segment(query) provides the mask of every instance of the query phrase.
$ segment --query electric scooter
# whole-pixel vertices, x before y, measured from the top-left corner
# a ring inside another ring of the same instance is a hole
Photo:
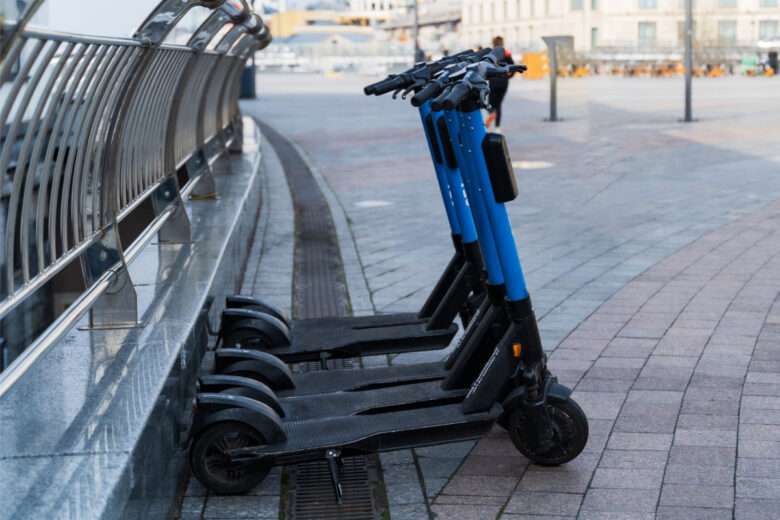
[[[483,297],[482,262],[471,215],[466,210],[461,188],[452,189],[443,168],[443,158],[440,146],[431,140],[431,121],[427,107],[421,107],[421,115],[455,249],[455,253],[419,313],[403,313],[357,317],[349,316],[291,320],[284,311],[266,301],[248,296],[232,296],[227,298],[218,335],[218,344],[225,349],[266,350],[287,362],[318,361],[324,369],[329,359],[436,349],[448,346],[457,329],[452,320],[459,314],[464,328]],[[403,97],[413,90],[417,91],[438,72],[453,64],[475,63],[488,53],[467,51],[432,63],[420,63],[403,73],[366,87],[365,92],[383,93],[398,88],[404,90]]]
[[[338,462],[340,457],[480,438],[497,421],[508,429],[517,449],[537,464],[556,465],[570,461],[582,451],[588,438],[587,418],[566,389],[549,373],[504,203],[518,195],[503,137],[486,133],[479,108],[487,103],[487,78],[521,70],[498,65],[504,49],[496,48],[484,60],[469,66],[465,74],[453,76],[441,95],[430,106],[447,110],[443,116],[463,179],[488,274],[488,297],[479,308],[506,317],[502,320],[472,319],[460,343],[443,367],[427,369],[423,364],[416,366],[417,378],[401,381],[376,377],[346,391],[340,380],[349,372],[380,373],[370,370],[333,370],[292,376],[279,359],[263,371],[272,390],[224,388],[217,394],[217,382],[198,395],[189,460],[194,474],[206,487],[220,493],[246,492],[262,480],[273,465],[328,459],[335,492],[339,497]],[[300,392],[312,375],[323,385]],[[502,329],[497,342],[486,332]]]

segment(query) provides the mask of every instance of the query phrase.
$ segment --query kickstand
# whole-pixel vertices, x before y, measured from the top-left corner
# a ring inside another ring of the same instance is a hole
[[[341,454],[339,450],[329,449],[326,453],[331,479],[338,504],[342,503],[343,492],[338,473],[343,467],[343,463],[341,459]]]
[[[330,355],[327,351],[323,351],[321,352],[320,353],[320,369],[323,370],[328,370],[327,361],[330,357]]]

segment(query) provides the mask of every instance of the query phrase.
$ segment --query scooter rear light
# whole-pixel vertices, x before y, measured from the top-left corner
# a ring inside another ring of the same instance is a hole
[[[521,357],[522,349],[522,345],[518,343],[512,345],[514,358],[515,357]]]

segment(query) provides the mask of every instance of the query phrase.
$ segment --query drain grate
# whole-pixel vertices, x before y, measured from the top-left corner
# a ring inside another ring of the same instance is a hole
[[[373,480],[377,480],[376,475],[375,457],[346,457],[340,477],[343,492],[343,504],[337,503],[331,481],[327,462],[322,461],[299,464],[296,472],[291,473],[289,482],[291,489],[288,500],[287,518],[326,520],[332,519],[345,520],[364,520],[377,518],[379,499],[376,495],[376,487],[367,484]]]
[[[297,318],[312,318],[348,314],[347,292],[335,229],[327,202],[302,158],[291,144],[272,128],[258,121],[263,134],[276,151],[285,172],[292,195],[295,214],[296,243],[294,257],[293,296],[293,315]],[[290,488],[286,498],[286,519],[291,520],[316,520],[339,519],[373,520],[379,518],[383,511],[377,488],[379,463],[376,456],[344,458],[343,468],[339,475],[343,490],[342,504],[337,503],[326,460],[303,464],[288,468]],[[352,360],[329,360],[328,368],[353,368]],[[319,370],[319,362],[299,363],[294,369],[300,371]]]

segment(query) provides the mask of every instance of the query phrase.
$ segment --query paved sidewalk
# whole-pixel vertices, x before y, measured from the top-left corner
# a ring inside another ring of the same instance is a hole
[[[750,77],[695,81],[695,115],[702,120],[690,125],[676,123],[682,104],[682,84],[662,79],[593,78],[561,81],[561,124],[545,123],[546,82],[513,81],[506,104],[504,129],[516,164],[521,196],[508,207],[552,370],[570,387],[590,418],[591,437],[584,453],[569,465],[554,469],[529,466],[500,428],[482,441],[385,454],[381,458],[392,519],[628,518],[777,518],[780,510],[780,303],[780,236],[780,119],[765,109],[776,101],[778,83]],[[261,99],[244,105],[244,112],[261,118],[296,141],[332,189],[331,211],[347,215],[338,239],[356,246],[358,266],[351,262],[347,278],[351,294],[357,269],[370,292],[370,306],[377,312],[415,310],[421,303],[452,252],[445,220],[416,112],[405,101],[363,97],[359,87],[374,78],[346,77],[336,82],[317,77],[264,75],[259,83]],[[268,298],[290,286],[281,262],[261,255],[251,290]],[[197,517],[262,517],[247,504],[258,498],[238,497],[220,510],[210,499]],[[275,176],[268,212],[284,227],[285,185]],[[283,229],[271,223],[266,242],[286,255]],[[442,351],[395,357],[391,363],[442,358]],[[262,487],[263,504],[273,500],[273,483]]]

